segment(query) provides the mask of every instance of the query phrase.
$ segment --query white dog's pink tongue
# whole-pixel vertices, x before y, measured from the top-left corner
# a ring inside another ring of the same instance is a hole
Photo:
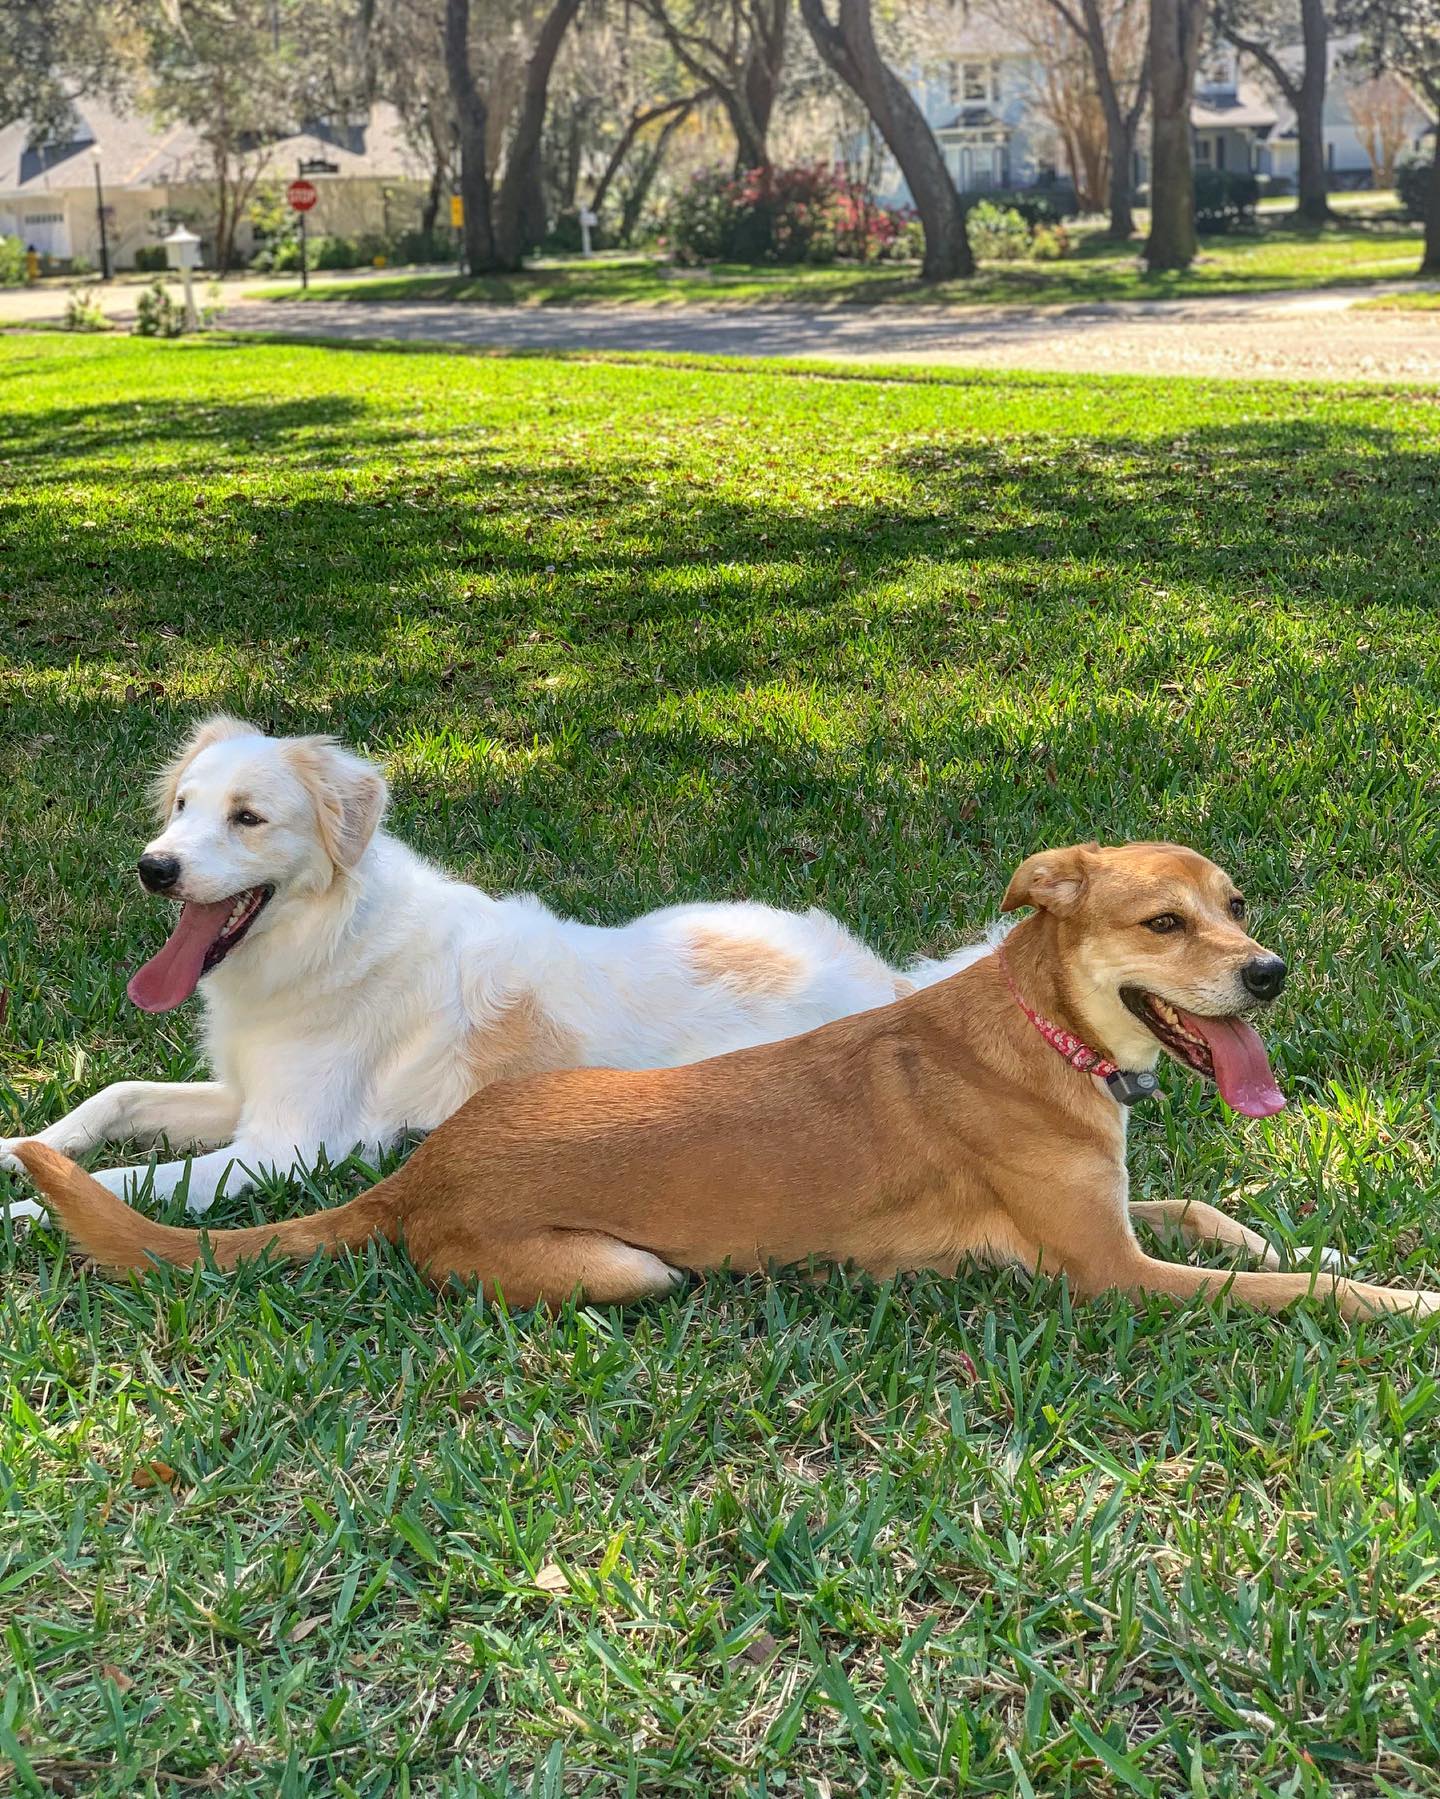
[[[1206,1040],[1214,1063],[1216,1084],[1223,1100],[1236,1114],[1256,1118],[1270,1116],[1284,1108],[1286,1101],[1275,1080],[1264,1044],[1255,1030],[1241,1018],[1202,1017],[1182,1012],[1186,1027]]]
[[[182,1004],[192,995],[202,975],[207,954],[223,930],[233,906],[233,899],[209,903],[185,902],[173,931],[161,950],[132,975],[126,990],[136,1007],[148,1012],[165,1012]]]

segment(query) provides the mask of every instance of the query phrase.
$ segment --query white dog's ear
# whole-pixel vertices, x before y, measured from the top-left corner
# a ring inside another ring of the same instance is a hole
[[[294,739],[285,744],[286,757],[314,800],[324,846],[337,868],[349,871],[359,862],[379,826],[388,800],[388,784],[375,766],[344,749],[327,736]]]
[[[176,754],[155,776],[151,789],[152,804],[162,822],[168,819],[173,809],[179,784],[187,768],[202,751],[217,743],[234,737],[263,735],[255,726],[225,714],[216,714],[198,724]]]
[[[1088,883],[1090,858],[1100,849],[1097,843],[1039,852],[1026,859],[1014,873],[1002,901],[1001,910],[1006,914],[1027,905],[1064,917],[1074,912],[1083,897]]]

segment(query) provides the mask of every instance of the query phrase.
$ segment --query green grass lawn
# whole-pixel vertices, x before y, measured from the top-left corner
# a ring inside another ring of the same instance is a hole
[[[0,1132],[39,1125],[109,1079],[193,1073],[196,1017],[136,1014],[122,983],[164,928],[133,882],[146,775],[195,715],[222,705],[277,729],[331,729],[387,763],[404,838],[492,889],[526,889],[595,921],[702,894],[830,906],[893,956],[947,948],[987,923],[1013,864],[1040,845],[1165,834],[1200,845],[1237,872],[1294,975],[1266,1031],[1292,1107],[1247,1126],[1177,1072],[1131,1127],[1136,1192],[1219,1199],[1304,1260],[1328,1241],[1381,1281],[1436,1284],[1439,663],[1434,574],[1440,431],[1434,392],[981,375],[836,379],[808,373],[34,335],[0,341],[0,988]],[[1156,1302],[1083,1304],[1005,1272],[898,1282],[712,1279],[636,1311],[507,1316],[427,1290],[391,1250],[341,1264],[106,1280],[72,1267],[56,1235],[0,1236],[0,1789],[14,1793],[669,1794],[1439,1794],[1440,1330],[1399,1320],[1349,1327],[1319,1303],[1282,1320]],[[215,1222],[262,1220],[314,1203],[289,1190],[222,1202]],[[365,1184],[350,1166],[316,1183],[327,1199]]]
[[[1198,261],[1183,274],[1151,276],[1141,266],[1139,241],[1119,248],[1092,228],[1074,231],[1074,253],[1059,262],[986,264],[974,280],[962,283],[922,284],[913,265],[766,269],[724,265],[693,271],[675,271],[650,258],[605,258],[592,263],[553,261],[519,276],[477,278],[413,272],[348,280],[323,276],[302,292],[297,278],[256,288],[257,297],[324,301],[467,300],[518,305],[647,304],[651,305],[792,303],[821,304],[1060,304],[1110,300],[1184,298],[1358,283],[1409,276],[1419,265],[1422,241],[1418,227],[1393,214],[1378,213],[1315,230],[1267,221],[1255,232],[1204,239]]]
[[[1378,310],[1431,310],[1440,309],[1440,290],[1432,288],[1417,288],[1412,291],[1384,295],[1358,302],[1357,309]]]

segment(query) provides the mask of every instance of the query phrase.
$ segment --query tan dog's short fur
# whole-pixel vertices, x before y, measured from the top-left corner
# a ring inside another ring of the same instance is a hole
[[[559,1301],[577,1290],[596,1303],[620,1303],[669,1291],[680,1269],[755,1269],[816,1258],[849,1263],[880,1277],[911,1269],[952,1270],[971,1257],[1062,1275],[1084,1296],[1112,1289],[1185,1297],[1227,1289],[1239,1300],[1274,1311],[1305,1295],[1333,1296],[1345,1316],[1438,1309],[1440,1295],[1361,1284],[1328,1274],[1283,1273],[1265,1241],[1210,1206],[1178,1200],[1127,1206],[1124,1112],[1098,1078],[1077,1072],[1049,1047],[1016,1004],[996,954],[913,996],[783,1042],[660,1072],[574,1071],[499,1084],[480,1093],[430,1136],[401,1170],[350,1204],[274,1226],[206,1233],[162,1227],[132,1211],[52,1150],[26,1143],[16,1151],[81,1249],[107,1268],[142,1268],[151,1257],[189,1265],[208,1247],[222,1267],[271,1247],[298,1258],[379,1237],[402,1243],[435,1282],[459,1276],[516,1305]],[[1005,907],[1036,906],[1005,944],[1013,981],[1032,1007],[1131,1069],[1154,1062],[1159,1045],[1118,996],[1135,984],[1217,1020],[1244,1009],[1238,971],[1262,952],[1236,915],[1242,906],[1227,875],[1193,851],[1162,844],[1110,849],[1082,846],[1030,858],[1010,884]],[[1134,1215],[1255,1252],[1268,1271],[1210,1272],[1148,1256],[1131,1230]],[[1157,936],[1151,912],[1181,916],[1184,928]]]

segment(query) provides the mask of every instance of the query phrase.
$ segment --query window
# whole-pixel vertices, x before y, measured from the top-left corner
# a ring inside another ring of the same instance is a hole
[[[946,65],[947,100],[949,104],[958,104],[960,97],[960,66],[958,62],[952,59]]]
[[[999,61],[993,61],[990,66],[990,97],[992,101],[998,101],[1001,97],[1001,65]]]
[[[987,96],[987,85],[985,65],[978,63],[965,63],[963,67],[963,99],[968,102],[985,100]]]
[[[1211,141],[1205,137],[1197,138],[1195,146],[1195,157],[1197,165],[1209,166],[1211,161]]]
[[[65,216],[63,212],[48,212],[44,213],[25,213],[24,222],[27,226],[34,225],[57,224],[63,223]]]

